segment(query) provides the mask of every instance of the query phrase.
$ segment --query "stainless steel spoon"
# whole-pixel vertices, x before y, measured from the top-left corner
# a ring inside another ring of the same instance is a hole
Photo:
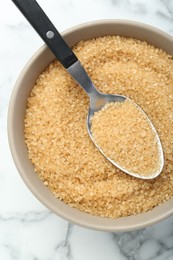
[[[120,95],[109,95],[101,93],[98,91],[89,77],[85,70],[76,56],[70,48],[66,43],[60,34],[44,12],[35,0],[12,0],[21,12],[29,22],[34,28],[48,46],[55,56],[61,63],[70,74],[83,89],[88,95],[90,100],[90,105],[87,120],[87,126],[88,132],[92,140],[102,154],[114,165],[128,174],[138,178],[145,179],[151,179],[157,177],[161,173],[164,163],[163,151],[161,143],[158,135],[150,120],[151,127],[155,133],[159,145],[160,155],[160,162],[159,169],[151,176],[145,176],[138,174],[132,172],[127,169],[122,168],[119,164],[107,157],[102,150],[93,139],[91,131],[91,119],[94,113],[104,107],[106,103],[115,102],[122,102],[128,98],[124,96]]]

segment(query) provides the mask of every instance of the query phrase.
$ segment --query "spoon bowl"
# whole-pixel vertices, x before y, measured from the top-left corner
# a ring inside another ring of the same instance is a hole
[[[139,174],[127,169],[128,168],[123,167],[118,163],[107,155],[105,153],[102,149],[97,143],[93,136],[91,129],[92,124],[91,120],[95,113],[102,109],[106,104],[118,102],[123,102],[126,100],[132,101],[129,98],[121,95],[108,95],[98,92],[93,100],[91,99],[88,113],[87,122],[87,128],[89,135],[93,142],[102,154],[114,165],[124,172],[134,177],[142,179],[153,179],[159,176],[163,168],[164,164],[164,158],[163,151],[160,139],[157,133],[155,128],[150,120],[146,115],[144,111],[137,105],[135,104],[140,111],[147,117],[147,121],[149,122],[151,129],[155,134],[156,139],[157,141],[159,152],[159,166],[155,172],[149,175],[141,174],[142,173]]]
[[[159,164],[160,162],[159,168],[154,174],[145,176],[138,174],[132,172],[118,164],[118,163],[107,156],[95,141],[93,138],[91,128],[91,118],[93,117],[94,113],[102,109],[107,103],[123,102],[128,98],[124,96],[118,95],[113,95],[103,94],[99,92],[96,88],[82,65],[74,53],[71,49],[66,43],[60,34],[44,12],[35,0],[22,0],[24,1],[16,0],[12,0],[21,12],[30,23],[44,41],[48,46],[55,56],[74,79],[83,89],[88,95],[90,99],[90,104],[88,116],[87,121],[87,127],[89,135],[96,146],[99,150],[110,162],[123,171],[135,177],[149,179],[154,178],[160,174],[162,170],[164,162],[162,146],[156,131],[149,119],[148,120],[150,123],[151,127],[155,134],[158,142],[159,152],[160,157]],[[136,108],[142,110],[137,105]]]

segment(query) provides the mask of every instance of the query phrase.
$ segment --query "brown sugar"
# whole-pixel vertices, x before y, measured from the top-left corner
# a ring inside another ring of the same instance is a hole
[[[153,180],[141,180],[127,175],[111,164],[98,150],[88,136],[86,125],[86,120],[89,104],[89,100],[85,93],[74,81],[58,61],[54,61],[39,77],[28,99],[28,105],[24,124],[25,138],[28,149],[28,154],[38,175],[57,198],[71,206],[88,213],[104,217],[115,218],[132,215],[148,211],[154,207],[166,201],[173,196],[173,70],[173,60],[171,56],[147,43],[134,39],[115,36],[106,36],[95,39],[79,42],[73,49],[99,91],[104,93],[125,95],[139,105],[146,113],[154,125],[162,143],[165,161],[164,168],[160,176]]]
[[[160,158],[160,151],[158,141],[156,135],[151,126],[150,122],[147,117],[137,105],[133,102],[127,99],[123,102],[119,102],[111,103],[106,104],[101,110],[95,113],[91,119],[91,129],[92,135],[94,140],[104,153],[108,157],[119,165],[122,169],[126,169],[128,172],[137,174],[140,176],[154,176],[155,173],[159,171],[161,161]]]

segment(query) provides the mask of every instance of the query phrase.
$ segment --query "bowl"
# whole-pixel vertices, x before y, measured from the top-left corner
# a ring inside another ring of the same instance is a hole
[[[45,44],[33,56],[29,61],[18,78],[11,97],[8,113],[8,131],[9,143],[14,162],[23,180],[30,190],[40,202],[44,204],[50,211],[72,223],[88,228],[105,231],[128,231],[143,228],[160,221],[170,216],[173,212],[173,198],[166,202],[158,206],[146,213],[142,213],[132,216],[124,217],[116,219],[103,218],[98,216],[94,216],[80,211],[67,205],[63,202],[55,198],[53,194],[45,186],[34,171],[33,165],[29,159],[26,145],[24,141],[24,119],[27,103],[27,99],[39,75],[55,58],[55,57]],[[69,45],[71,47],[81,40],[86,40],[97,37],[107,35],[119,35],[127,37],[132,37],[140,40],[144,40],[151,44],[164,50],[168,53],[173,55],[173,38],[164,32],[150,26],[136,22],[123,20],[101,20],[87,23],[74,27],[61,34]]]

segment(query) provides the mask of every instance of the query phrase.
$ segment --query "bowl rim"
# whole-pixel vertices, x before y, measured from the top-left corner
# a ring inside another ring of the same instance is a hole
[[[172,209],[170,206],[170,200],[164,203],[166,210],[161,212],[163,213],[152,219],[147,218],[148,212],[146,213],[141,213],[137,215],[145,214],[146,218],[140,223],[126,224],[119,226],[114,226],[112,225],[108,226],[104,226],[98,222],[98,224],[93,225],[91,221],[87,223],[82,219],[77,219],[62,211],[57,212],[57,209],[52,205],[50,205],[49,200],[44,200],[37,190],[33,188],[33,184],[28,181],[27,174],[24,174],[19,158],[16,155],[16,148],[14,142],[14,132],[12,131],[13,127],[12,119],[14,116],[14,105],[17,99],[18,90],[20,89],[21,83],[23,78],[34,61],[40,57],[40,55],[44,53],[48,48],[45,44],[39,48],[32,56],[26,64],[22,70],[15,84],[10,100],[8,110],[7,121],[7,125],[8,139],[11,152],[13,160],[20,175],[26,185],[29,189],[40,202],[57,215],[70,222],[86,228],[94,229],[94,230],[118,232],[121,231],[129,231],[143,228],[154,224],[159,222],[164,219],[165,219],[173,214],[173,200],[172,203]],[[127,25],[154,31],[155,33],[160,34],[166,39],[173,41],[173,37],[167,33],[159,29],[147,24],[135,21],[120,19],[104,19],[102,20],[97,20],[83,23],[72,27],[62,32],[62,36],[65,37],[77,30],[82,30],[89,27],[96,26],[101,26],[106,24],[110,24],[117,25],[121,24],[125,26]],[[123,218],[127,219],[133,216],[129,216]],[[91,216],[93,217],[100,218],[99,216]],[[161,206],[157,206],[154,210],[158,210],[156,208]],[[83,214],[88,214],[87,212]],[[109,220],[109,218],[104,218]],[[116,222],[118,219],[115,219]]]

